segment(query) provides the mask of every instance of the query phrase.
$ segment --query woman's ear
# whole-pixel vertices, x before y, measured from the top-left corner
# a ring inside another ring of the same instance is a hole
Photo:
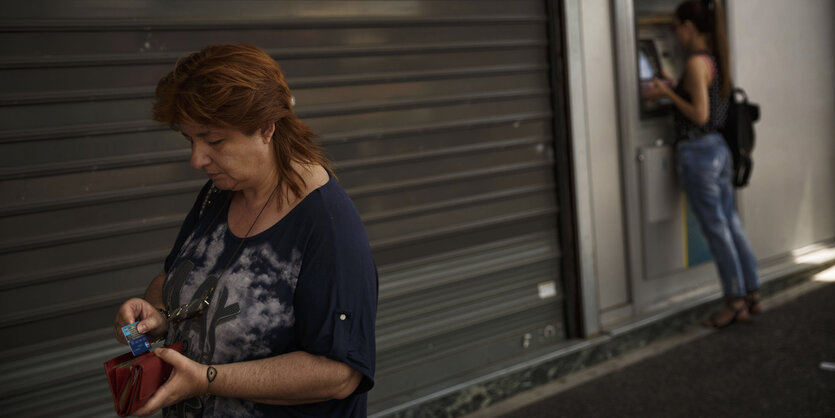
[[[269,143],[272,139],[273,135],[275,132],[275,123],[267,123],[261,130],[261,134],[265,143]]]
[[[692,34],[693,33],[698,33],[698,29],[697,31],[695,24],[691,21],[689,20],[685,20],[682,24],[687,32],[688,33]]]

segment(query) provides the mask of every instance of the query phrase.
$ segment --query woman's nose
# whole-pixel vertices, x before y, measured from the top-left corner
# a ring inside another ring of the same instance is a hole
[[[201,170],[210,163],[211,159],[208,157],[206,146],[201,144],[201,141],[193,141],[191,147],[191,156],[190,161],[191,167],[197,170]]]

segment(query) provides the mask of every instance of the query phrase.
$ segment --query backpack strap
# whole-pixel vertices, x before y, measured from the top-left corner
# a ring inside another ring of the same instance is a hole
[[[220,191],[216,186],[212,183],[208,190],[207,190],[205,195],[202,201],[201,207],[198,214],[198,219],[202,218],[202,216],[206,210],[207,206],[211,205],[213,196],[216,193]]]

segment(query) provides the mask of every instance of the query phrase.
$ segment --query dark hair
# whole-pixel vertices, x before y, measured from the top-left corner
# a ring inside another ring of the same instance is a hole
[[[675,15],[680,22],[690,21],[700,33],[709,34],[713,44],[713,52],[717,58],[722,83],[720,91],[722,97],[729,97],[731,90],[730,65],[725,10],[721,0],[691,0],[680,4],[675,11]]]
[[[276,159],[279,184],[285,182],[290,191],[298,197],[303,196],[304,180],[292,167],[292,162],[321,165],[331,171],[319,145],[313,141],[316,137],[309,127],[296,116],[292,107],[293,98],[280,67],[267,53],[255,46],[247,44],[209,46],[177,62],[173,70],[159,81],[156,90],[152,117],[178,131],[180,123],[189,122],[214,127],[239,130],[249,136],[273,123],[276,128],[271,141]]]

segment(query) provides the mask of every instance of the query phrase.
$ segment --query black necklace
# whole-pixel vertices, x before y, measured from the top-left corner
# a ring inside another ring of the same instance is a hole
[[[281,183],[278,182],[233,253],[230,257],[219,275],[210,275],[206,278],[206,282],[209,282],[209,288],[202,295],[179,307],[172,312],[163,312],[169,322],[175,323],[190,319],[202,313],[209,305],[215,289],[220,280],[236,258],[246,240],[256,224],[258,220],[274,196]],[[193,262],[189,259],[197,247],[197,243],[201,241],[214,224],[223,210],[219,210],[215,215],[210,223],[204,230],[200,237],[194,243],[189,254],[186,258],[175,271],[172,277],[172,285],[176,286],[185,280],[195,266]],[[231,194],[227,196],[224,206],[231,206]],[[166,306],[170,306],[173,301],[169,300]],[[169,292],[169,296],[173,296],[173,292]],[[204,287],[205,284],[199,287]]]

